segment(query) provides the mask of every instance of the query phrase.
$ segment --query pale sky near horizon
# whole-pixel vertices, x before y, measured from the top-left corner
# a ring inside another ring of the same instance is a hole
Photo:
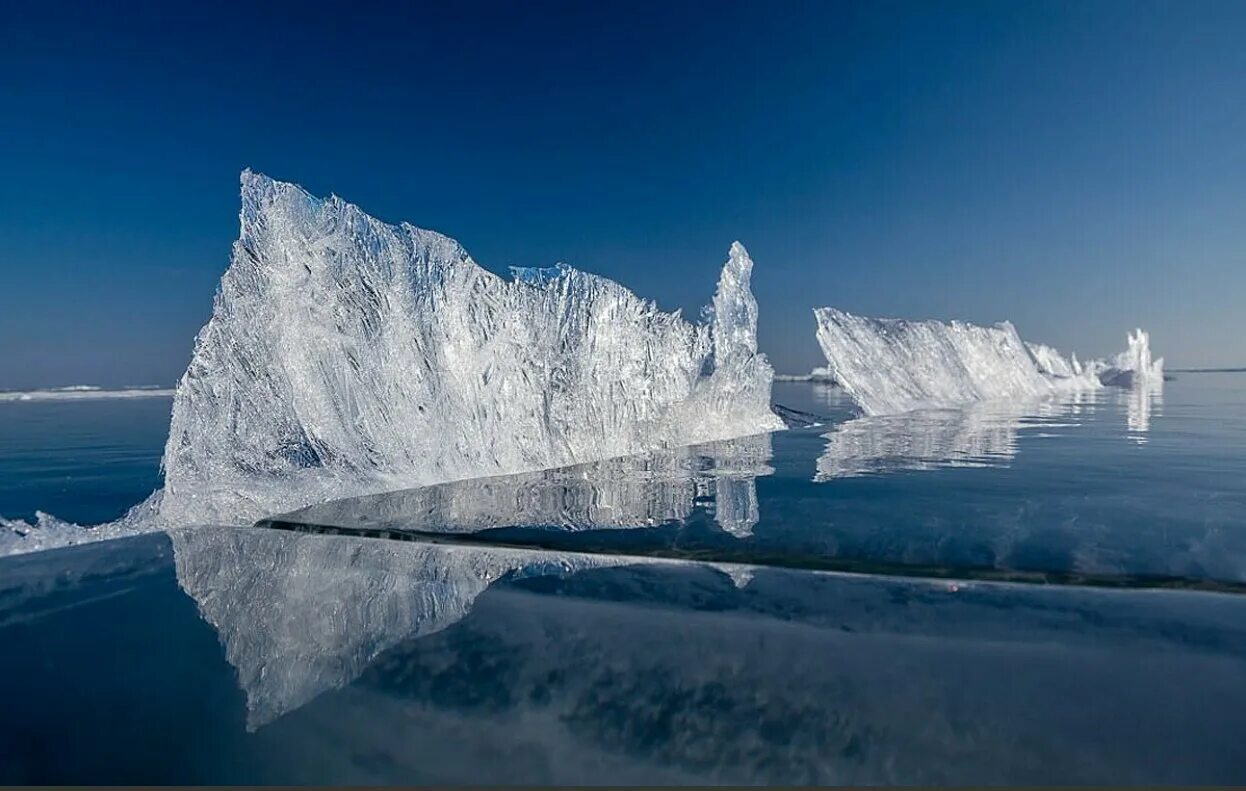
[[[1014,323],[1025,338],[1091,357],[1123,349],[1127,329],[1142,325],[1171,367],[1246,364],[1246,2],[673,3],[251,4],[9,2],[0,9],[0,390],[75,384],[172,384],[185,367],[237,234],[238,174],[246,166],[325,195],[335,192],[388,222],[406,221],[452,235],[491,270],[565,262],[614,279],[691,317],[708,301],[732,240],[742,240],[754,258],[760,344],[780,372],[801,372],[821,363],[811,308],[830,304],[859,314]]]

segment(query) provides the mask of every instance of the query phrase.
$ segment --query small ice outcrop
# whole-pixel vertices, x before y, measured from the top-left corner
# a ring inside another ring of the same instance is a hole
[[[173,396],[174,390],[151,386],[139,386],[116,389],[106,389],[90,385],[76,385],[67,387],[17,391],[0,391],[0,402],[63,401],[76,401],[165,397]]]
[[[1048,376],[1060,379],[1070,379],[1083,376],[1083,367],[1074,354],[1067,358],[1054,348],[1043,344],[1026,342],[1026,346],[1031,353],[1040,372]]]
[[[1153,359],[1149,344],[1149,334],[1140,328],[1128,334],[1128,348],[1119,354],[1099,372],[1099,380],[1105,385],[1126,387],[1163,385],[1163,358]]]
[[[775,381],[789,382],[813,382],[829,384],[833,385],[835,381],[833,376],[828,368],[823,366],[816,366],[807,374],[777,374],[773,377]]]
[[[142,507],[135,507],[130,514],[115,522],[94,526],[86,526],[66,521],[42,511],[36,511],[34,522],[0,517],[0,556],[60,548],[90,541],[124,537],[155,528],[144,528],[145,521],[138,517]]]

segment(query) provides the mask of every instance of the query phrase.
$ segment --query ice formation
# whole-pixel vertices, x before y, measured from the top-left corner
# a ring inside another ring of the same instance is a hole
[[[834,384],[834,378],[828,367],[816,366],[807,374],[777,374],[773,377],[775,381],[789,382],[817,382],[829,384]]]
[[[1128,387],[1138,385],[1146,386],[1163,385],[1163,358],[1153,359],[1149,344],[1149,334],[1141,329],[1136,329],[1127,337],[1128,345],[1126,350],[1115,357],[1111,364],[1106,366],[1098,376],[1104,384]]]
[[[815,310],[818,325],[817,338],[827,358],[831,374],[868,415],[891,414],[926,408],[938,408],[998,398],[1039,397],[1052,391],[1052,381],[1041,373],[1031,353],[1009,322],[986,327],[960,322],[916,321],[862,318],[830,307]]]
[[[749,289],[752,263],[742,245],[733,244],[705,323],[693,325],[614,282],[567,267],[519,270],[507,281],[478,266],[454,239],[408,225],[388,226],[338,198],[316,199],[298,187],[246,171],[242,177],[241,235],[216,300],[214,314],[196,341],[194,356],[177,389],[164,465],[166,488],[158,510],[174,522],[244,521],[333,496],[560,466],[649,450],[776,430],[783,426],[769,408],[770,366],[756,348],[757,305]]]
[[[117,389],[104,389],[97,386],[78,385],[69,387],[30,390],[26,391],[0,391],[0,402],[91,400],[165,397],[173,396],[174,390],[150,386],[128,387]]]
[[[166,486],[121,521],[129,529],[203,523],[247,524],[263,516],[334,498],[467,478],[564,466],[660,448],[738,437],[784,428],[769,406],[772,369],[756,345],[757,304],[749,288],[752,262],[742,244],[734,243],[703,323],[689,322],[611,281],[562,265],[549,269],[516,269],[510,281],[479,267],[456,241],[431,231],[382,223],[338,198],[318,199],[299,188],[246,170],[241,176],[241,232],[214,303],[213,315],[196,340],[192,359],[174,394],[170,432],[162,463]],[[14,533],[38,533],[41,527],[8,523]]]
[[[1060,379],[1069,379],[1084,376],[1084,370],[1077,358],[1075,353],[1066,359],[1058,350],[1043,344],[1026,342],[1026,346],[1030,352],[1040,372],[1048,376]]]
[[[1128,386],[1136,381],[1162,381],[1162,360],[1152,362],[1147,334],[1139,329],[1129,336],[1129,349],[1110,362],[1093,360],[1081,364],[1075,355],[1066,358],[1050,346],[1024,343],[1009,321],[986,327],[955,321],[946,322],[863,318],[830,307],[816,309],[817,338],[828,361],[828,369],[839,385],[848,392],[867,415],[897,414],[920,409],[938,409],[997,399],[1032,400],[1063,392],[1092,389],[1105,385]]]

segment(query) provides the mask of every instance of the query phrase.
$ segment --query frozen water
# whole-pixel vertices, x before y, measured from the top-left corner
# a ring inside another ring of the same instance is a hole
[[[1031,353],[1038,368],[1043,374],[1057,378],[1069,379],[1083,375],[1083,368],[1074,353],[1070,358],[1066,358],[1057,350],[1047,345],[1036,343],[1026,343],[1027,347]]]
[[[1110,362],[1093,360],[1081,364],[1075,355],[1066,358],[1050,346],[1023,342],[1009,321],[986,327],[956,321],[945,322],[863,318],[832,308],[816,308],[817,338],[826,357],[831,375],[867,415],[897,414],[920,409],[939,409],[998,399],[1029,400],[1107,385],[1129,386],[1135,382],[1162,382],[1162,360],[1152,362],[1147,334],[1139,329],[1129,336],[1129,349]]]
[[[208,527],[171,530],[178,583],[196,602],[202,618],[218,630],[229,662],[237,669],[239,683],[247,696],[247,727],[253,730],[325,692],[348,683],[377,656],[398,642],[436,632],[457,622],[469,612],[476,597],[503,576],[518,578],[636,562],[620,558],[518,550],[478,549],[392,542],[354,542],[334,537],[311,537],[273,531],[242,532]],[[263,601],[276,606],[254,606]]]
[[[756,345],[757,304],[750,290],[752,262],[742,244],[733,244],[704,322],[691,323],[611,281],[561,265],[548,269],[518,269],[510,281],[481,268],[454,239],[409,225],[389,226],[336,197],[317,199],[299,188],[246,170],[241,176],[241,232],[214,303],[213,315],[196,339],[192,361],[177,386],[163,463],[165,486],[110,529],[128,531],[189,524],[246,524],[270,514],[338,497],[475,477],[558,467],[657,449],[755,434],[784,428],[769,406],[772,369]],[[43,519],[38,525],[7,522],[8,545],[36,547],[35,533],[62,544],[75,526]]]
[[[1102,364],[1099,378],[1104,384],[1128,387],[1137,385],[1145,387],[1163,386],[1163,358],[1153,360],[1149,344],[1149,334],[1140,328],[1127,335],[1128,346],[1125,351],[1117,355],[1110,364]]]
[[[135,533],[142,528],[128,518],[91,528],[63,520],[38,510],[34,524],[22,520],[0,517],[0,556],[56,548],[89,541],[121,537]]]
[[[862,318],[833,308],[816,309],[817,336],[833,376],[868,415],[891,414],[926,408],[939,408],[998,398],[1038,398],[1053,392],[1052,379],[1041,372],[1032,355],[1011,324],[1006,322],[988,328],[957,321],[949,322]]]
[[[970,404],[957,408],[918,410],[896,414],[858,417],[838,424],[825,437],[829,442],[817,462],[815,481],[916,470],[1008,466],[1017,454],[1019,430],[1028,428],[1046,431],[1070,425],[1062,421],[1076,416],[1089,407],[1089,393],[1071,391],[1043,401],[1023,401],[993,400]],[[1147,426],[1136,427],[1131,406],[1129,421],[1130,432],[1144,438]]]
[[[388,226],[336,197],[318,200],[299,188],[248,171],[242,175],[242,232],[217,297],[213,316],[196,341],[194,356],[177,389],[164,465],[167,485],[158,511],[172,522],[248,522],[263,515],[338,496],[467,478],[555,467],[654,449],[776,430],[783,426],[768,406],[772,369],[756,348],[757,305],[748,287],[753,264],[741,244],[733,244],[705,323],[693,325],[614,282],[566,267],[517,271],[510,281],[482,269],[454,239],[408,225]]]
[[[272,521],[335,526],[365,526],[372,533],[415,531],[448,534],[472,533],[497,527],[532,526],[550,530],[577,531],[652,526],[685,520],[698,508],[710,510],[714,522],[724,531],[739,538],[750,535],[758,519],[756,477],[771,474],[771,435],[756,435],[732,440],[651,452],[562,468],[505,476],[477,478],[312,505],[292,513],[275,516]]]

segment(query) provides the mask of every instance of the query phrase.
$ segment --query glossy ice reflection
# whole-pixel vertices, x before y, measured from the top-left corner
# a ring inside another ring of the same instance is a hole
[[[941,782],[1149,778],[1226,778],[1240,768],[1230,741],[1243,725],[1240,692],[1246,680],[1240,598],[1175,593],[1143,598],[1131,593],[868,578],[491,548],[452,547],[273,531],[217,528],[174,531],[177,580],[218,634],[246,699],[248,728],[262,736],[280,778],[321,775],[358,781],[590,782],[604,773],[633,782]],[[485,760],[500,749],[509,756],[504,762]],[[1092,697],[1093,708],[1068,704]]]
[[[972,467],[1005,466],[1017,455],[1017,435],[1022,428],[1067,428],[1082,410],[1093,405],[1091,394],[1074,394],[1058,400],[1010,402],[996,401],[977,403],[958,409],[919,410],[895,415],[865,416],[844,422],[826,435],[827,447],[818,460],[815,480],[824,481],[842,477],[907,470],[926,470],[944,467]]]
[[[1117,398],[1125,402],[1127,413],[1127,422],[1130,439],[1139,444],[1145,443],[1151,426],[1152,414],[1159,415],[1163,402],[1163,381],[1137,381],[1130,387],[1116,392]]]
[[[686,520],[695,510],[703,509],[722,530],[739,537],[749,536],[759,518],[755,479],[774,471],[768,464],[772,454],[771,435],[760,435],[531,473],[467,480],[316,505],[276,518],[281,521],[359,528],[373,532],[396,531],[421,531],[445,533],[470,533],[498,527],[535,527],[564,530],[634,528]]]
[[[1097,406],[1110,402],[1124,405],[1128,438],[1137,443],[1146,443],[1152,415],[1162,403],[1162,383],[1138,383],[1129,388],[1076,392],[1044,399],[981,402],[954,409],[917,410],[893,415],[867,416],[847,420],[825,435],[828,445],[818,460],[815,481],[892,472],[946,468],[1007,467],[1015,458],[1019,449],[1018,436],[1025,431],[1036,437],[1052,437],[1078,428]]]
[[[1145,446],[1132,441],[1129,393],[1108,389],[1072,398],[845,420],[830,428],[812,427],[550,471],[475,480],[327,503],[275,518],[266,524],[302,531],[626,557],[679,559],[756,566],[1069,584],[1221,588],[1246,584],[1246,413],[1240,391],[1209,380],[1179,387],[1162,420],[1150,420]]]
[[[324,691],[350,682],[374,657],[401,639],[435,633],[465,616],[478,594],[505,575],[570,573],[573,569],[614,565],[621,561],[599,556],[569,556],[550,553],[446,547],[397,542],[301,536],[288,532],[218,528],[188,528],[171,531],[178,583],[197,603],[201,616],[216,629],[248,701],[247,726],[255,728],[303,704]]]

